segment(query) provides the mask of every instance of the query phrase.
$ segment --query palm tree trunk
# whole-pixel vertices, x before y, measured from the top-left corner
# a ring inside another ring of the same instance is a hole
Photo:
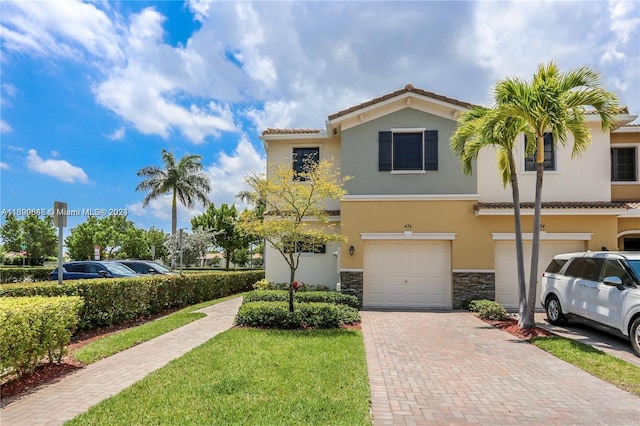
[[[174,187],[172,197],[172,220],[171,233],[172,237],[174,237],[176,233],[177,227],[177,193]],[[177,239],[173,238],[174,245],[172,252],[171,261],[171,265],[172,269],[175,269],[176,263]]]
[[[534,319],[537,288],[539,251],[540,247],[541,206],[542,202],[542,192],[544,168],[544,136],[539,134],[537,144],[536,177],[534,215],[532,238],[531,267],[529,281],[529,286],[527,300],[527,309],[526,316],[521,328],[535,328],[535,317]]]
[[[527,313],[527,304],[525,276],[522,230],[520,206],[519,189],[515,167],[515,162],[512,151],[509,151],[509,161],[512,196],[514,204],[514,218],[515,238],[516,250],[517,272],[518,285],[519,307],[519,326],[522,327],[524,319]]]

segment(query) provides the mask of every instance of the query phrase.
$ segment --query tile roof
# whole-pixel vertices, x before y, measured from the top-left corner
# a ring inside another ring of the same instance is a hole
[[[340,216],[341,212],[341,210],[326,210],[323,212],[329,216]],[[271,216],[275,215],[275,212],[273,211],[266,211],[264,214],[264,216]]]
[[[272,135],[295,134],[319,134],[323,131],[320,129],[295,129],[273,128],[268,128],[262,132],[262,135]]]
[[[577,208],[602,209],[629,209],[632,203],[624,202],[542,202],[542,209],[573,209]],[[514,207],[514,203],[505,202],[498,202],[494,203],[478,203],[474,205],[474,209],[478,211],[482,209],[511,209]],[[521,209],[534,209],[534,202],[524,202],[519,204]]]
[[[629,111],[627,106],[622,106],[618,108],[616,112],[618,114],[629,114]],[[586,114],[594,115],[598,113],[597,112],[596,110],[589,110],[585,112],[587,113]]]
[[[328,116],[329,120],[332,120],[348,114],[381,102],[394,97],[410,92],[442,101],[446,102],[466,108],[469,108],[473,106],[472,104],[459,100],[416,88],[411,84],[407,84],[404,88],[384,95],[371,100],[338,112]]]

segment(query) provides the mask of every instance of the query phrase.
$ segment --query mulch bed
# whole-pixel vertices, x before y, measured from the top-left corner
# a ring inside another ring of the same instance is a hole
[[[511,316],[504,320],[493,320],[483,319],[485,322],[490,324],[515,336],[524,340],[528,340],[534,337],[548,337],[556,335],[549,331],[539,327],[537,327],[530,329],[521,329],[518,325],[518,318]]]
[[[96,340],[126,329],[137,326],[160,317],[167,315],[167,313],[163,313],[114,326],[101,328],[78,333],[73,338],[69,345],[67,346],[69,354],[64,357],[60,363],[49,363],[45,361],[38,365],[35,369],[33,373],[27,373],[19,377],[9,375],[1,379],[0,386],[0,397],[3,406],[13,401],[16,397],[30,393],[45,385],[55,383],[65,376],[85,367],[85,364],[76,360],[73,355],[78,349]]]

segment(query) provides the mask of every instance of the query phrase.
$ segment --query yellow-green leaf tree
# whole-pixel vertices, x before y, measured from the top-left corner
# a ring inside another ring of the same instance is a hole
[[[294,312],[293,300],[295,275],[300,263],[302,251],[311,251],[319,245],[334,242],[346,242],[346,238],[338,233],[334,224],[329,223],[329,213],[326,208],[328,200],[338,200],[347,193],[342,186],[349,177],[342,177],[330,160],[315,161],[311,158],[304,158],[302,171],[295,172],[289,163],[282,163],[268,167],[266,175],[262,174],[249,175],[245,180],[250,189],[253,199],[262,201],[265,205],[264,218],[246,215],[239,225],[246,233],[263,238],[282,255],[290,269],[289,290],[289,311]]]

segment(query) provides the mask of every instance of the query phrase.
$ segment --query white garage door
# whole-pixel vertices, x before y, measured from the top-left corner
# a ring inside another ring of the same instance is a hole
[[[508,308],[518,308],[518,294],[517,269],[515,245],[515,241],[495,241],[495,281],[496,301]],[[538,281],[537,298],[540,294],[540,277],[554,256],[561,253],[584,251],[585,247],[585,241],[545,241],[541,241],[538,266]],[[531,264],[531,241],[524,241],[524,250],[525,282],[528,287]],[[536,299],[536,308],[540,304]]]
[[[451,308],[451,278],[450,241],[367,241],[364,246],[364,295],[363,306],[368,307],[447,308]]]

